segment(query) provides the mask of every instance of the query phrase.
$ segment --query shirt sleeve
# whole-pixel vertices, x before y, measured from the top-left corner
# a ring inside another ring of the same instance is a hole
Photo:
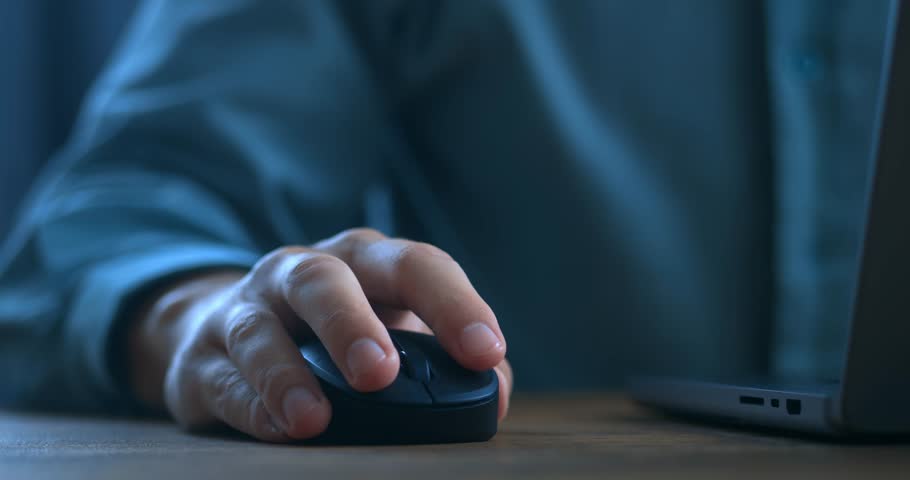
[[[364,192],[381,179],[380,160],[391,153],[388,123],[377,83],[341,6],[333,1],[163,0],[146,3],[134,20],[126,40],[85,104],[75,135],[41,179],[0,255],[0,366],[6,374],[0,385],[0,404],[23,408],[50,408],[84,411],[115,411],[130,403],[112,374],[111,342],[120,341],[114,333],[132,299],[152,284],[192,270],[217,267],[248,268],[265,252],[283,244],[304,244],[363,222]]]

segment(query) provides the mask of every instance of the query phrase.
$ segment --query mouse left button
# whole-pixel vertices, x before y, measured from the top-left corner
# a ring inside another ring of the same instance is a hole
[[[334,387],[337,391],[351,398],[373,402],[391,404],[425,406],[432,405],[432,400],[424,385],[411,379],[401,370],[393,383],[382,390],[370,392],[361,392],[354,389],[347,383],[343,374],[333,362],[330,355],[319,343],[304,346],[300,350],[312,372],[322,381]]]
[[[315,375],[339,388],[346,389],[350,388],[344,380],[343,374],[337,367],[332,360],[328,352],[319,344],[312,344],[300,348],[301,355],[306,359],[311,369]]]
[[[436,405],[456,405],[487,400],[498,395],[498,379],[494,371],[490,370],[485,372],[471,372],[460,375],[458,377],[450,376],[433,380],[428,383],[427,387],[431,394]]]

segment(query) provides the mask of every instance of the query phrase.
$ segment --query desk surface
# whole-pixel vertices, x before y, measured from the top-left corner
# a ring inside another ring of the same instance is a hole
[[[310,479],[355,478],[374,480],[386,478],[419,478],[429,480],[514,477],[521,478],[765,478],[780,473],[789,477],[848,478],[910,478],[910,445],[840,445],[703,426],[667,419],[613,394],[561,396],[519,396],[513,399],[513,411],[495,438],[488,443],[402,447],[309,447],[260,444],[246,439],[189,435],[168,423],[0,413],[0,478],[93,478],[155,479],[202,478],[261,480],[268,477]]]

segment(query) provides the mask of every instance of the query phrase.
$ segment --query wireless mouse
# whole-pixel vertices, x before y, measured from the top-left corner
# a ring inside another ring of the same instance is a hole
[[[494,370],[479,372],[463,368],[443,349],[434,336],[407,331],[390,329],[389,333],[401,359],[399,372],[393,383],[383,390],[365,393],[353,389],[333,362],[328,352],[317,338],[301,345],[300,350],[332,406],[332,418],[326,430],[312,442],[336,444],[412,444],[486,441],[497,432],[498,397],[499,383]]]

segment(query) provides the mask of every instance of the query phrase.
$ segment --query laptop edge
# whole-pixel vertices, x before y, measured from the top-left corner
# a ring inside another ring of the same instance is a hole
[[[841,382],[829,385],[798,384],[785,386],[701,381],[669,378],[635,378],[627,385],[631,395],[640,402],[673,412],[706,417],[721,421],[824,435],[883,435],[910,433],[910,279],[910,89],[902,86],[910,84],[910,9],[900,0],[893,0],[885,49],[872,158],[866,225],[852,315],[848,348]]]

